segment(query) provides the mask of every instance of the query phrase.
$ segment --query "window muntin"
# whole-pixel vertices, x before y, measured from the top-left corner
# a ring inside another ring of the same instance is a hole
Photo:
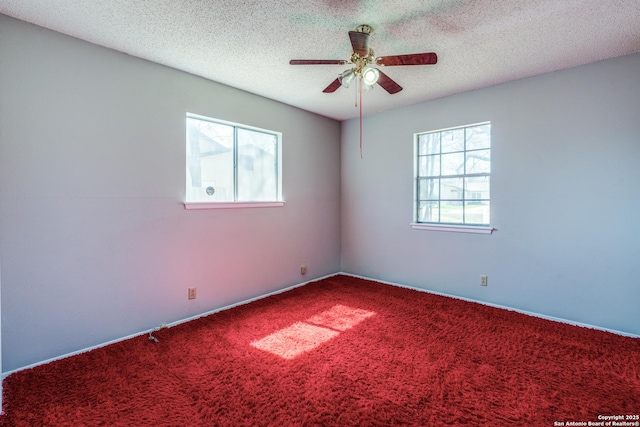
[[[187,135],[187,144],[186,151],[187,157],[186,202],[266,202],[281,201],[281,134],[278,133],[189,114],[186,119]]]
[[[481,123],[475,125],[418,134],[415,135],[416,147],[415,219],[417,223],[488,226],[490,222],[490,199],[491,127],[490,123]]]

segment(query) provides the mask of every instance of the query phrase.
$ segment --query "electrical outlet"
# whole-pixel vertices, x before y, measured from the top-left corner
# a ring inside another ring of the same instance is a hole
[[[307,267],[306,265],[302,265],[300,271],[301,275],[303,275],[307,273]]]
[[[483,286],[488,286],[488,276],[484,275],[481,275],[480,278],[480,285]]]
[[[190,288],[188,288],[188,298],[189,300],[196,299],[196,288],[194,287]]]

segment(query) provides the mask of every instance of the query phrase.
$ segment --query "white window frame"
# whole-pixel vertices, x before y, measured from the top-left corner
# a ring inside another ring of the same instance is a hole
[[[413,158],[414,162],[413,196],[413,221],[410,225],[413,229],[422,230],[484,234],[490,234],[495,230],[489,225],[479,225],[462,223],[432,222],[418,222],[419,196],[419,187],[418,183],[420,179],[419,170],[419,139],[420,135],[440,133],[452,130],[465,129],[485,125],[491,125],[491,121],[477,123],[441,129],[437,130],[415,133],[413,142],[414,148],[414,154]],[[465,173],[457,176],[462,178],[476,176],[471,174],[467,174],[465,170]],[[488,199],[489,209],[491,209],[491,194]],[[465,146],[462,152],[466,154],[467,151],[465,139]],[[491,180],[491,172],[481,175],[488,176]],[[443,177],[442,170],[437,176]],[[442,200],[442,195],[439,193],[439,200]],[[463,191],[463,195],[462,202],[465,200]],[[488,149],[492,150],[491,144]]]
[[[182,205],[188,210],[222,209],[283,207],[285,203],[282,196],[282,133],[274,131],[228,121],[213,118],[192,113],[187,113],[185,120],[192,119],[200,120],[233,127],[235,136],[238,128],[272,135],[276,137],[277,144],[276,167],[277,172],[276,181],[276,190],[277,196],[275,200],[265,201],[202,201],[188,200],[188,191],[185,187],[185,200]],[[190,185],[190,177],[188,159],[186,157],[185,165],[186,169],[185,182],[186,187]],[[237,177],[237,162],[234,162],[234,175]],[[185,127],[186,144],[189,144],[188,135]],[[234,158],[236,155],[237,144],[234,141]],[[237,178],[233,179],[237,186]]]

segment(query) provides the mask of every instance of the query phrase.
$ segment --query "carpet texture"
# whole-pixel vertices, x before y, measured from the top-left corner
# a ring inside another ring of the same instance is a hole
[[[552,426],[556,423],[598,421],[598,416],[640,413],[640,340],[549,321],[509,311],[345,276],[337,276],[155,333],[160,342],[153,343],[145,335],[11,375],[4,381],[5,415],[0,417],[0,426],[443,426],[447,425]]]

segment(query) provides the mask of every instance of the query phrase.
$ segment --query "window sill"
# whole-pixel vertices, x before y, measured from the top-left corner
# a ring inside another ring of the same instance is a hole
[[[183,203],[186,210],[196,210],[219,209],[228,209],[251,208],[257,208],[280,207],[284,206],[284,202],[280,201],[276,202],[185,202]]]
[[[418,230],[444,231],[445,232],[471,233],[476,234],[491,234],[495,229],[491,227],[481,226],[468,226],[462,225],[440,224],[410,223],[412,228]]]

